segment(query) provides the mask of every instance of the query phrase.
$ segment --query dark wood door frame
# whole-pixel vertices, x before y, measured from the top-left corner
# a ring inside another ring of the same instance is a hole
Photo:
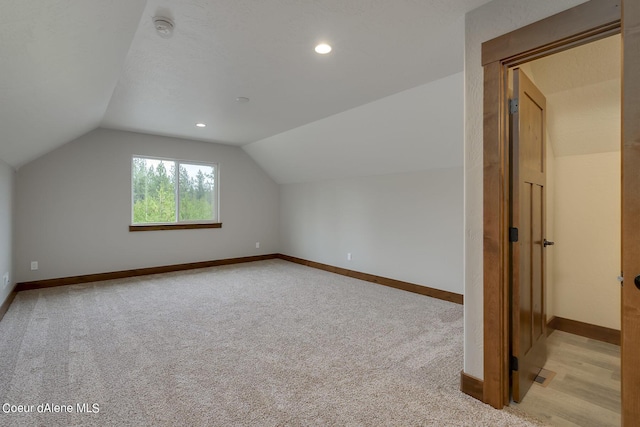
[[[499,409],[509,404],[509,324],[510,308],[509,288],[510,266],[508,234],[510,206],[509,193],[509,181],[510,159],[508,135],[508,85],[507,78],[508,68],[622,32],[623,4],[637,0],[593,0],[484,43],[482,47],[482,63],[484,70],[483,153],[483,205],[484,241],[483,245],[484,293],[484,364],[483,401]],[[632,118],[625,115],[624,126]],[[636,57],[635,66],[640,68],[640,60]],[[636,34],[632,37],[639,39],[636,19]],[[632,14],[638,14],[636,6]],[[633,78],[640,74],[639,69]],[[640,129],[636,122],[635,129]],[[625,91],[630,90],[624,85]]]
[[[640,2],[636,0],[624,0],[622,19],[623,59],[622,122],[622,231],[622,271],[626,272],[622,294],[621,368],[622,388],[621,392],[622,402],[622,422],[624,426],[637,423],[640,418],[640,370],[637,365],[640,348],[640,284],[635,283],[634,276],[640,274],[640,193],[640,126],[640,42]]]

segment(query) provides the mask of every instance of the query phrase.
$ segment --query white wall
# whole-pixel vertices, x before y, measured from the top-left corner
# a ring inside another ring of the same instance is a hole
[[[556,244],[550,249],[555,262],[553,274],[555,284],[550,288],[553,303],[552,310],[554,315],[570,319],[620,330],[620,285],[616,278],[621,272],[621,187],[620,152],[614,152],[572,156],[556,157],[555,184],[556,190],[553,216],[556,222],[555,236]]]
[[[16,175],[16,200],[15,259],[17,282],[174,264],[278,252],[278,187],[248,155],[237,147],[104,129],[98,129],[22,167]],[[131,158],[133,154],[215,162],[220,164],[221,229],[179,230],[148,232],[128,232],[131,215]],[[39,271],[30,271],[30,261],[39,261]],[[260,250],[254,247],[259,240]]]
[[[465,192],[465,303],[464,372],[480,379],[484,378],[483,363],[483,199],[483,142],[482,138],[483,112],[483,71],[481,61],[481,43],[585,2],[582,0],[529,1],[525,0],[495,0],[467,14],[465,21],[465,144],[464,148]]]
[[[13,250],[13,229],[14,183],[15,170],[0,159],[0,305],[4,302],[15,284],[13,269],[13,258],[12,254]],[[9,273],[10,284],[5,287],[2,277],[5,273]]]
[[[462,294],[463,214],[462,167],[401,174],[383,175],[298,184],[281,185],[281,251],[288,255]],[[347,261],[347,253],[352,253],[352,261]]]

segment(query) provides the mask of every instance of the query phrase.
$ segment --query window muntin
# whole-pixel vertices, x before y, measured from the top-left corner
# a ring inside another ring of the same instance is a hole
[[[215,223],[219,221],[218,175],[219,169],[217,164],[137,156],[132,158],[132,224],[140,225],[151,224],[206,223]]]

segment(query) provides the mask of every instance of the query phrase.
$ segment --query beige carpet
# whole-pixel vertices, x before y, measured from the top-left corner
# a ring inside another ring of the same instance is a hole
[[[0,325],[0,425],[76,425],[303,426],[345,425],[354,426],[528,426],[540,424],[513,410],[497,411],[459,392],[459,377],[462,366],[462,306],[277,260],[253,263],[19,293]],[[72,413],[37,413],[47,405],[71,405]],[[77,403],[97,404],[98,413],[78,413]],[[13,404],[34,408],[35,413],[11,413]]]

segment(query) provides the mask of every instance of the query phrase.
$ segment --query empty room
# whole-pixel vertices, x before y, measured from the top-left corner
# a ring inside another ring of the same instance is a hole
[[[640,372],[631,361],[639,344],[640,240],[633,232],[640,207],[634,149],[640,139],[639,68],[640,4],[610,0],[534,2],[507,0],[293,1],[25,0],[2,5],[0,38],[0,425],[258,425],[480,425],[503,426],[573,425],[515,403],[530,386],[538,393],[545,390],[538,380],[547,359],[533,359],[518,342],[519,320],[529,315],[539,336],[561,334],[599,346],[601,329],[591,324],[547,323],[556,312],[547,308],[545,275],[547,234],[520,221],[514,182],[526,174],[518,166],[518,147],[548,142],[534,130],[517,139],[512,85],[504,76],[517,66],[615,35],[620,42],[619,78],[622,132],[618,149],[622,173],[615,174],[621,243],[620,322],[609,322],[621,363],[618,419],[626,427],[640,416]],[[513,295],[523,295],[527,286],[538,286],[542,303],[526,309]],[[604,418],[592,395],[579,407]],[[531,353],[548,353],[543,341]],[[591,363],[571,355],[568,364]],[[562,385],[563,373],[550,380]]]

